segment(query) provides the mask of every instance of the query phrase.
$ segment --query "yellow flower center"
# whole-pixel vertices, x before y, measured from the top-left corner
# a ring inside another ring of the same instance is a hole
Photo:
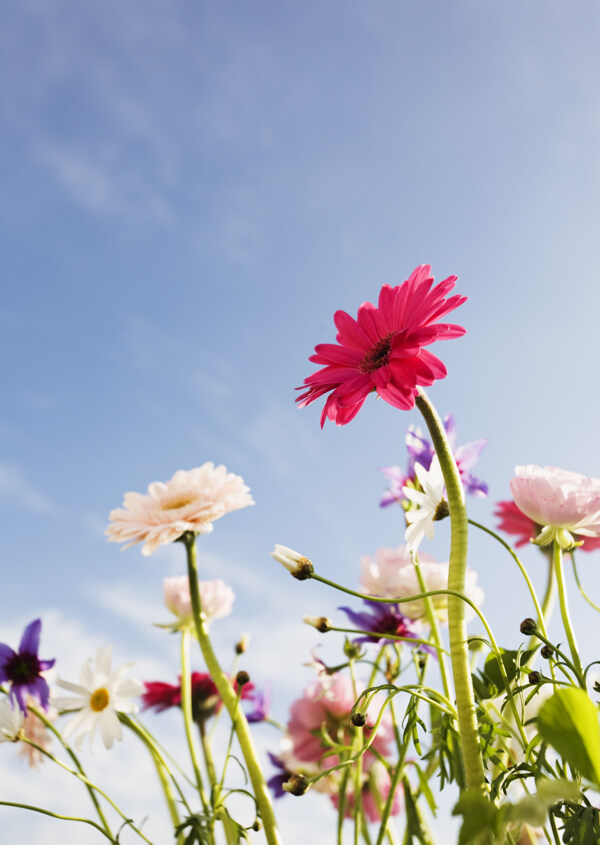
[[[181,494],[177,496],[166,502],[160,507],[164,510],[171,510],[181,508],[191,503],[195,500],[196,496],[189,494]]]
[[[90,707],[95,712],[100,712],[106,708],[109,703],[110,696],[108,690],[105,688],[98,688],[90,695]]]

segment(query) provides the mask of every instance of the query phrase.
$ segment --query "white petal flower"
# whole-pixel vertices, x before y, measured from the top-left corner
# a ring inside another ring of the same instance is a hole
[[[415,464],[415,472],[422,490],[417,490],[410,487],[403,487],[403,494],[418,507],[405,512],[406,519],[409,524],[405,534],[405,540],[412,555],[415,555],[424,536],[433,540],[434,532],[434,521],[440,518],[440,506],[445,504],[445,494],[444,481],[438,457],[435,455],[427,472],[421,464]]]
[[[286,546],[276,543],[274,551],[270,553],[270,556],[285,567],[293,576],[299,580],[303,580],[310,578],[314,571],[313,563],[306,557]]]
[[[13,742],[19,738],[19,734],[23,726],[24,718],[23,714],[18,706],[13,707],[9,698],[4,695],[0,701],[0,742],[8,741]]]
[[[143,686],[139,681],[122,678],[134,664],[128,663],[111,672],[111,656],[112,646],[105,648],[99,648],[96,653],[95,670],[90,657],[82,666],[79,684],[58,680],[56,685],[72,693],[75,697],[54,698],[52,704],[60,711],[77,711],[76,715],[68,722],[63,733],[64,740],[74,735],[76,747],[81,747],[84,736],[90,733],[90,748],[96,732],[98,728],[106,749],[112,748],[113,740],[122,740],[122,728],[116,713],[137,713],[137,705],[132,700],[143,692]]]

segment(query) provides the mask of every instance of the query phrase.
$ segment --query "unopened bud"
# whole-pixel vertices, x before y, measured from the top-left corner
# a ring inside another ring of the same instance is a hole
[[[250,682],[250,677],[248,673],[244,670],[240,670],[236,675],[236,680],[238,687],[242,687]]]
[[[344,645],[344,655],[350,659],[358,659],[361,655],[361,647],[359,643],[356,643],[346,639]]]
[[[257,832],[261,830],[261,823],[259,819],[256,819],[252,825],[252,829]]]
[[[314,627],[321,633],[325,633],[331,630],[333,626],[332,621],[328,618],[323,616],[319,617],[313,616],[304,616],[303,620],[305,623]]]
[[[308,789],[308,784],[306,779],[302,774],[296,773],[291,776],[287,781],[282,784],[282,789],[291,794],[297,796],[301,796],[305,794]]]
[[[363,727],[366,723],[366,718],[364,714],[359,712],[356,712],[352,714],[351,720],[352,724],[356,727]]]
[[[312,563],[308,558],[285,546],[276,544],[274,551],[269,554],[272,558],[283,565],[290,573],[294,577],[299,580],[305,580],[311,577],[314,572],[314,568]]]
[[[238,642],[235,646],[235,651],[238,656],[244,653],[248,650],[250,641],[250,636],[248,633],[244,633]]]
[[[554,651],[553,647],[549,645],[546,645],[542,647],[540,652],[542,657],[546,659],[550,659],[553,655]]]
[[[433,517],[433,521],[440,521],[448,517],[450,513],[448,504],[446,500],[441,500],[437,506],[435,513]]]
[[[542,681],[542,676],[540,672],[536,671],[533,671],[528,674],[528,680],[530,684],[538,685]]]
[[[520,628],[521,633],[527,635],[532,635],[536,633],[537,627],[536,623],[534,619],[529,617],[522,621]]]

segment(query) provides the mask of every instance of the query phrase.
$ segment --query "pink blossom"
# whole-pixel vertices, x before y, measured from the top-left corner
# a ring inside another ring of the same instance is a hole
[[[499,529],[518,538],[515,542],[515,547],[518,548],[529,544],[531,540],[535,539],[542,529],[541,525],[536,524],[533,520],[520,511],[516,504],[512,501],[505,500],[497,503],[494,514],[499,520],[497,525]],[[582,542],[581,550],[590,552],[600,547],[600,537],[584,537],[575,533],[574,537],[577,542]]]
[[[421,593],[417,571],[406,546],[395,548],[378,548],[374,559],[370,556],[363,557],[361,564],[362,574],[360,585],[361,591],[370,595],[398,599]],[[440,563],[426,554],[419,554],[419,565],[427,590],[447,589],[448,573],[448,562]],[[399,605],[400,612],[408,618],[425,622],[427,618],[425,601],[421,599],[408,602],[404,602]],[[477,572],[467,568],[465,587],[465,595],[478,606],[483,602],[484,592],[477,584]],[[441,621],[447,621],[447,596],[439,595],[431,598],[436,617]],[[465,605],[465,612],[467,620],[474,617],[475,612],[469,605]]]
[[[381,820],[381,811],[388,797],[391,785],[391,777],[384,764],[373,758],[366,774],[361,791],[361,799],[364,812],[370,822],[377,822]],[[354,794],[352,784],[347,788],[345,816],[352,819],[354,812]],[[397,815],[401,809],[400,797],[401,791],[400,785],[396,790],[392,802],[390,815]],[[339,804],[339,792],[331,795],[332,804],[337,808]]]
[[[515,503],[521,512],[543,528],[535,540],[539,545],[546,545],[556,539],[564,549],[573,545],[573,533],[585,537],[600,537],[600,479],[595,479],[554,467],[543,468],[533,465],[515,467],[516,477],[511,480],[510,485]]]
[[[223,465],[215,467],[211,461],[197,468],[188,471],[178,470],[168,482],[154,482],[148,486],[148,494],[129,492],[125,494],[123,506],[110,512],[109,519],[112,523],[105,531],[110,542],[127,542],[126,548],[139,542],[143,542],[142,554],[151,555],[160,545],[172,543],[189,531],[199,535],[213,531],[213,522],[229,512],[254,504],[248,488],[240,476],[228,472]]]
[[[350,739],[350,714],[356,699],[350,678],[337,673],[326,680],[319,677],[312,681],[306,689],[303,696],[292,704],[288,726],[288,732],[291,743],[290,754],[296,765],[309,770],[330,768],[339,762],[339,758],[323,740],[323,732],[330,737],[333,743],[348,743]],[[391,718],[385,712],[373,742],[371,748],[383,756],[389,754],[393,733]],[[369,737],[369,726],[373,725],[378,715],[378,708],[376,704],[370,707],[366,714],[367,726],[363,729],[365,737]],[[369,750],[364,756],[365,761],[373,757]]]
[[[428,386],[447,375],[443,362],[423,348],[437,340],[456,338],[464,334],[466,330],[458,325],[435,322],[465,302],[466,297],[455,295],[446,299],[446,295],[454,288],[457,277],[451,276],[432,288],[431,265],[421,265],[399,286],[384,285],[380,291],[378,307],[367,301],[360,306],[356,321],[344,311],[337,311],[333,317],[337,329],[336,344],[320,344],[315,347],[315,353],[309,360],[323,367],[306,378],[300,390],[307,389],[297,400],[300,407],[304,407],[325,394],[329,394],[321,416],[321,427],[327,418],[339,425],[347,424],[356,416],[369,393],[375,392],[394,407],[407,410],[413,408],[418,386]]]
[[[223,618],[230,614],[235,597],[232,589],[221,580],[217,579],[210,581],[199,581],[199,588],[202,612],[208,622],[216,619]],[[193,618],[188,575],[165,578],[163,582],[164,601],[166,606],[179,620],[179,625],[188,625],[193,622]]]

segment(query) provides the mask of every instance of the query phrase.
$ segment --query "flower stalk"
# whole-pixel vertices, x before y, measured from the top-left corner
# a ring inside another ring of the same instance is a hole
[[[229,680],[221,668],[211,644],[202,611],[198,581],[195,534],[190,531],[180,537],[186,547],[189,583],[193,614],[197,637],[207,668],[231,719],[247,768],[267,842],[271,845],[281,845],[271,801],[263,774],[261,770],[245,716],[239,705],[239,700]]]
[[[486,794],[486,787],[469,661],[464,602],[454,596],[448,595],[448,620],[451,661],[455,690],[459,729],[467,789],[474,789]],[[435,409],[423,391],[419,389],[415,402],[427,425],[444,477],[451,524],[451,534],[448,583],[448,590],[464,593],[466,572],[468,539],[468,521],[463,490],[458,469],[441,420]]]
[[[583,689],[586,689],[583,670],[571,622],[567,600],[566,587],[564,579],[562,549],[558,541],[555,540],[553,546],[553,563],[558,592],[561,615],[577,679]]]

